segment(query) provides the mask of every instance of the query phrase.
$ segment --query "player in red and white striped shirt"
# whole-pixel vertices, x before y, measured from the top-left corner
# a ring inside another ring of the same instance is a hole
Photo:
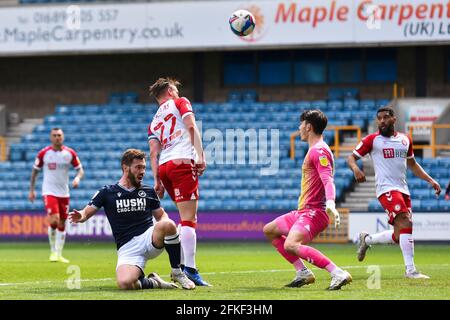
[[[379,131],[364,138],[357,146],[353,152],[348,158],[348,163],[354,174],[357,182],[361,183],[366,180],[364,172],[357,166],[356,161],[367,154],[371,155],[375,169],[376,195],[389,217],[389,224],[393,225],[394,229],[375,234],[360,233],[359,238],[358,260],[362,261],[368,248],[371,244],[388,243],[399,243],[403,255],[406,268],[405,277],[410,278],[430,278],[416,271],[414,260],[414,241],[412,235],[412,209],[410,195],[406,180],[406,171],[409,167],[416,176],[428,182],[436,191],[436,195],[440,195],[441,189],[438,183],[426,173],[414,158],[412,138],[405,134],[395,131],[394,126],[396,119],[393,108],[389,107],[382,107],[377,112],[377,123]]]
[[[189,100],[183,97],[180,98],[178,90],[179,82],[169,78],[159,78],[150,88],[150,94],[154,96],[159,104],[159,108],[148,128],[148,138],[150,150],[151,165],[155,182],[154,187],[159,197],[163,197],[165,189],[169,194],[171,198],[176,204],[181,217],[180,238],[183,253],[182,257],[183,270],[190,280],[199,286],[211,286],[203,280],[198,272],[195,261],[196,245],[196,233],[198,202],[199,197],[198,188],[198,176],[202,175],[206,168],[206,163],[202,145],[201,137],[195,122],[195,117]]]
[[[50,261],[54,262],[58,261],[68,263],[69,261],[62,256],[62,252],[65,241],[65,223],[68,216],[70,199],[68,182],[69,178],[69,170],[72,165],[78,172],[72,183],[72,188],[77,188],[84,174],[81,163],[75,151],[63,145],[64,139],[64,134],[62,129],[58,128],[52,128],[50,135],[51,145],[44,148],[37,155],[32,171],[29,196],[29,200],[32,202],[36,199],[35,184],[36,178],[39,172],[43,169],[44,174],[42,188],[42,194],[49,222],[48,233],[51,251]]]

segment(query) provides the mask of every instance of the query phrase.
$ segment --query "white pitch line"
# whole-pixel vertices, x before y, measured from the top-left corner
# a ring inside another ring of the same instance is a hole
[[[240,274],[263,273],[290,272],[295,272],[292,268],[288,269],[282,269],[260,270],[234,271],[216,272],[210,272],[202,273],[202,275],[212,275],[235,274]],[[28,285],[51,284],[56,283],[58,284],[66,282],[67,280],[62,281],[48,280],[43,281],[28,282],[6,283],[0,283],[0,287],[12,286],[23,285]],[[100,278],[98,279],[81,279],[80,282],[93,282],[110,281],[114,281],[114,278]],[[341,266],[342,269],[363,269],[368,267],[369,265],[360,266],[356,265],[351,266]],[[420,264],[420,266],[432,266],[449,267],[450,264]],[[397,264],[395,265],[376,265],[382,268],[402,267],[405,265]],[[163,275],[163,277],[168,277],[171,275]],[[315,267],[311,269],[319,269]]]

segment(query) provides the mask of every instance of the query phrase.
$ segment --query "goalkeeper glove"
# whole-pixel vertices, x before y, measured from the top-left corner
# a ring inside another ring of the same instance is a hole
[[[326,211],[329,216],[334,216],[334,222],[336,230],[339,227],[340,223],[340,215],[336,208],[335,207],[335,201],[333,200],[327,200],[326,203]]]

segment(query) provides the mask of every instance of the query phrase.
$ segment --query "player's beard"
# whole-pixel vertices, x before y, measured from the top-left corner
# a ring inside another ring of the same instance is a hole
[[[136,188],[140,188],[141,186],[141,181],[139,181],[136,177],[131,171],[131,169],[128,173],[128,178],[132,185]]]
[[[394,125],[388,125],[384,127],[384,129],[383,130],[380,126],[379,128],[379,132],[382,136],[387,137],[391,137],[393,135],[394,131]]]

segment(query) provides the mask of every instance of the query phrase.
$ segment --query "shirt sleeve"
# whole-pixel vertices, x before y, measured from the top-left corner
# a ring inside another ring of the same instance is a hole
[[[151,208],[152,211],[157,210],[160,208],[161,208],[160,200],[154,188],[151,188],[150,192]]]
[[[44,164],[44,157],[46,150],[47,149],[42,149],[37,155],[34,163],[33,168],[37,170],[41,170]]]
[[[103,188],[97,191],[92,198],[88,204],[88,205],[93,207],[97,209],[97,210],[104,206],[105,202],[106,189],[104,186]]]
[[[408,135],[407,137],[409,141],[409,145],[407,153],[407,159],[410,159],[414,158],[413,143],[412,138]]]
[[[333,159],[329,152],[321,148],[319,149],[313,149],[310,155],[319,175],[325,190],[326,200],[335,200],[336,196],[335,186],[334,182],[333,173]]]
[[[151,124],[149,124],[148,129],[148,141],[152,140],[153,139],[159,140],[157,136],[155,135],[151,129]]]
[[[353,154],[360,158],[364,157],[364,156],[372,151],[374,135],[369,135],[362,139],[362,141],[357,145],[353,151]]]
[[[70,151],[72,155],[72,159],[71,163],[74,168],[76,169],[80,169],[82,166],[81,162],[77,154],[74,150],[70,150]]]
[[[182,119],[191,114],[194,114],[190,101],[186,98],[185,97],[181,97],[181,98],[175,100],[175,104],[181,115]]]

